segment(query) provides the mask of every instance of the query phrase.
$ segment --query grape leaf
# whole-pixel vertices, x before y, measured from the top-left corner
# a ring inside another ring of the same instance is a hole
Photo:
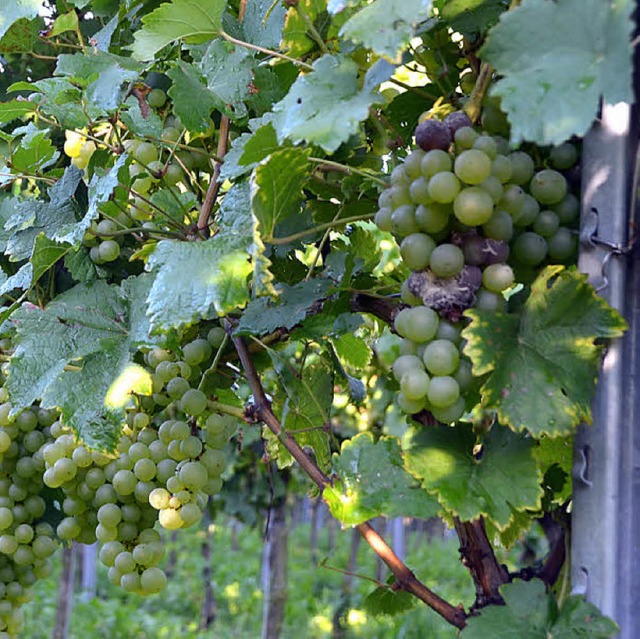
[[[112,450],[117,442],[124,419],[123,408],[131,391],[142,392],[151,388],[137,369],[131,369],[131,334],[138,334],[139,330],[131,320],[130,308],[134,300],[127,298],[126,290],[100,281],[90,285],[79,285],[59,296],[44,309],[26,303],[15,313],[11,320],[16,329],[16,349],[11,362],[7,384],[14,412],[18,412],[40,398],[42,407],[60,407],[64,419],[88,445]],[[118,389],[119,397],[114,399],[113,388]],[[127,286],[132,287],[134,278],[129,278]],[[111,400],[105,402],[111,390]]]
[[[273,153],[254,170],[251,181],[251,207],[258,224],[258,228],[263,239],[268,241],[274,238],[277,225],[291,216],[299,215],[303,199],[302,188],[307,177],[309,164],[307,159],[311,153],[308,149],[294,148],[285,148]]]
[[[542,491],[540,484],[541,477],[532,452],[533,440],[498,426],[491,429],[483,442],[482,455],[474,454],[476,439],[471,425],[459,424],[454,428],[443,426],[411,430],[405,445],[405,466],[412,475],[421,480],[423,487],[437,496],[442,506],[452,514],[466,521],[475,519],[483,515],[491,519],[498,529],[504,529],[511,521],[511,509],[539,508]]]
[[[37,106],[36,104],[25,100],[14,99],[9,101],[0,103],[0,123],[4,124],[21,117],[36,110]]]
[[[232,120],[244,117],[247,111],[244,101],[250,94],[254,60],[246,49],[219,39],[213,41],[207,49],[200,63],[200,68],[205,79],[210,93],[214,99],[217,108]]]
[[[329,358],[325,355],[316,356],[309,354],[301,370],[295,370],[286,357],[275,351],[270,351],[272,362],[279,377],[284,394],[279,392],[274,399],[277,410],[281,411],[281,422],[284,430],[292,434],[300,446],[308,446],[314,451],[317,464],[326,472],[330,465],[330,452],[328,435],[323,426],[329,423],[333,396],[333,372]],[[266,436],[270,455],[275,458],[281,468],[292,464],[294,460],[274,435]]]
[[[208,130],[211,125],[210,118],[211,112],[218,102],[200,78],[200,72],[191,64],[179,60],[174,67],[166,73],[174,82],[167,92],[173,101],[173,107],[176,114],[189,132],[202,133]]]
[[[370,614],[374,616],[388,615],[390,616],[405,612],[415,607],[417,600],[414,596],[405,591],[399,590],[394,590],[390,587],[381,587],[375,589],[367,595],[363,602],[364,609]]]
[[[67,78],[49,77],[36,82],[34,87],[46,97],[39,103],[39,110],[45,115],[51,116],[57,120],[61,127],[70,129],[87,127],[88,117],[93,118],[101,115],[100,111],[90,104],[86,104],[87,114],[82,110],[82,91],[70,83]]]
[[[14,0],[4,4],[0,16],[0,37],[2,37],[13,23],[22,18],[26,18],[30,19],[34,18],[38,15],[42,0]]]
[[[155,273],[155,280],[148,296],[148,315],[154,332],[165,332],[170,329],[188,326],[201,319],[210,319],[230,312],[246,304],[249,298],[246,280],[252,269],[248,259],[247,248],[250,238],[219,234],[203,242],[184,242],[173,240],[164,240],[158,243],[157,248],[148,260],[147,269]]]
[[[46,37],[52,37],[68,31],[75,31],[79,27],[78,15],[73,9],[67,13],[59,15],[54,21],[50,30],[46,33]]]
[[[60,230],[74,227],[77,223],[76,214],[79,209],[73,198],[82,177],[82,172],[74,166],[69,166],[61,178],[49,191],[50,202],[32,199],[22,201],[12,200],[14,213],[4,224],[4,237],[6,241],[5,252],[11,256],[12,261],[20,261],[28,258],[32,255],[37,236],[42,233],[50,239],[63,243],[71,243],[68,239],[59,236]]]
[[[375,443],[371,433],[362,433],[342,443],[340,454],[333,454],[332,469],[338,478],[333,485],[325,488],[323,496],[333,516],[346,525],[356,525],[374,517],[383,515],[387,517],[406,516],[425,518],[434,517],[440,508],[437,500],[420,487],[419,483],[404,469],[400,447],[397,437],[382,437]]]
[[[497,410],[500,422],[516,430],[526,429],[535,436],[547,433],[552,435],[567,434],[582,421],[591,422],[590,407],[603,348],[596,339],[619,337],[626,328],[625,320],[601,298],[587,282],[587,278],[576,270],[550,265],[536,279],[520,316],[488,313],[477,309],[466,312],[472,323],[462,332],[467,344],[465,351],[472,361],[474,376],[490,375],[481,390],[483,406]]]
[[[61,244],[48,238],[43,233],[36,237],[30,262],[33,270],[31,283],[35,283],[53,266],[71,250],[71,246],[67,244]]]
[[[291,57],[299,58],[317,46],[316,42],[308,35],[309,28],[306,22],[297,9],[298,8],[291,6],[286,14],[282,38],[282,46]],[[318,20],[322,20],[321,15],[325,10],[325,0],[299,0],[299,5],[314,25],[317,31],[321,32],[322,28],[318,29]]]
[[[597,608],[579,596],[568,596],[559,611],[553,594],[546,593],[544,583],[537,579],[526,582],[518,579],[500,587],[500,592],[505,602],[504,606],[493,605],[480,609],[475,616],[468,617],[467,624],[461,634],[462,639],[511,639],[515,637],[521,639],[609,639],[617,634],[619,630],[614,622],[600,614]]]
[[[431,0],[375,0],[356,13],[344,24],[340,32],[343,37],[348,38],[371,49],[377,54],[385,56],[399,62],[398,56],[400,49],[407,46],[417,24],[429,18],[431,7]]]
[[[172,2],[163,3],[156,9],[142,18],[143,28],[134,34],[133,54],[135,58],[144,61],[152,60],[155,54],[165,46],[178,39],[184,38],[191,42],[204,42],[219,33],[221,26],[221,18],[226,6],[226,0],[172,0]]]
[[[76,53],[59,55],[55,73],[69,78],[72,83],[78,86],[82,86],[89,105],[102,113],[108,113],[117,109],[122,103],[128,93],[130,83],[139,77],[142,66],[131,59],[103,52],[97,52],[92,54]]]
[[[503,13],[499,22],[491,31],[480,53],[482,59],[492,65],[501,76],[492,92],[502,98],[501,105],[506,112],[512,125],[511,134],[513,143],[528,140],[543,144],[558,144],[573,135],[584,136],[597,114],[601,97],[611,103],[632,100],[631,76],[632,68],[632,51],[631,36],[635,25],[629,16],[636,4],[630,0],[609,1],[595,0],[565,0],[558,2],[543,0],[524,0],[515,10]]]
[[[268,48],[277,48],[281,41],[286,11],[283,5],[279,3],[274,5],[273,0],[248,0],[243,25],[244,33],[247,41],[255,45]]]
[[[244,133],[235,139],[230,150],[225,157],[220,176],[224,179],[233,179],[250,172],[256,167],[259,162],[281,148],[274,129],[269,120],[263,124],[264,118],[249,120],[249,125],[252,131],[251,133]]]
[[[94,174],[89,184],[89,205],[86,213],[80,221],[67,221],[57,224],[54,232],[47,236],[59,242],[66,242],[75,247],[79,245],[86,231],[90,226],[92,221],[98,217],[99,213],[98,207],[109,200],[120,181],[124,179],[120,172],[126,172],[127,154],[121,154],[109,171],[105,175]],[[75,179],[76,172],[69,176],[70,180]],[[70,166],[65,173],[71,172]]]
[[[472,35],[485,32],[488,28],[497,22],[502,12],[508,8],[509,0],[447,0],[442,7],[440,15],[452,28],[464,34]]]
[[[363,339],[351,333],[347,333],[337,336],[331,340],[336,353],[342,362],[355,369],[364,369],[369,363],[372,356],[372,352],[370,348]]]
[[[308,281],[304,281],[292,286],[284,285],[280,287],[278,299],[275,301],[267,297],[258,298],[251,301],[247,306],[236,329],[237,334],[252,334],[257,336],[270,333],[279,328],[290,329],[303,320],[312,307],[320,300],[327,295],[333,284],[330,280],[322,279],[313,279]]]
[[[20,144],[13,153],[12,158],[12,171],[16,174],[24,173],[28,174],[33,173],[37,174],[52,164],[59,158],[60,154],[48,138],[48,132],[38,130],[34,125],[30,124],[28,128],[28,133],[22,139]]]
[[[379,93],[366,86],[361,90],[358,83],[358,65],[350,58],[326,55],[313,63],[313,71],[299,77],[292,86],[284,99],[274,105],[275,116],[273,121],[280,143],[287,137],[295,143],[304,141],[321,146],[327,153],[332,153],[353,134],[357,133],[360,123],[368,117],[370,106],[381,99]]]
[[[39,34],[44,26],[44,21],[40,18],[31,19],[21,18],[12,24],[11,26],[0,39],[0,50],[3,55],[12,54],[31,54],[40,48],[38,46],[41,42]]]

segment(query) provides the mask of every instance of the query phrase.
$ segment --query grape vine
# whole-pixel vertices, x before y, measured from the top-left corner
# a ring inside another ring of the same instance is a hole
[[[577,425],[591,420],[590,405],[604,347],[627,328],[623,318],[600,298],[577,269],[581,138],[594,120],[601,97],[614,102],[631,100],[631,9],[622,3],[582,0],[467,3],[455,0],[346,2],[231,0],[171,0],[163,2],[44,1],[17,4],[0,24],[0,462],[0,639],[21,636],[23,610],[59,545],[96,542],[110,581],[126,592],[153,596],[168,584],[163,567],[165,532],[194,526],[223,509],[226,480],[234,481],[247,432],[263,457],[282,470],[294,466],[314,484],[336,519],[357,529],[393,573],[393,582],[380,586],[386,613],[402,612],[407,592],[440,615],[463,637],[509,637],[530,618],[540,619],[539,636],[613,637],[617,626],[588,602],[557,587],[570,528],[572,444]],[[378,516],[441,517],[454,529],[477,596],[469,610],[441,598],[428,583],[428,567],[408,567],[369,523]],[[555,546],[531,568],[509,570],[499,562],[497,548],[509,548],[542,519],[555,522]],[[607,41],[596,55],[583,35],[601,27]]]

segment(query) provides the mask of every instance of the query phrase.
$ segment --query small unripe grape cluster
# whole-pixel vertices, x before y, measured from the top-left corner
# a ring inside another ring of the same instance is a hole
[[[22,605],[33,598],[32,588],[36,581],[49,575],[52,569],[50,558],[59,546],[52,526],[43,519],[46,509],[46,503],[42,496],[44,463],[42,452],[43,445],[51,439],[49,428],[56,416],[52,411],[41,410],[35,407],[12,416],[5,387],[0,387],[0,451],[0,632],[12,637],[20,636],[23,622]]]
[[[416,140],[418,145],[390,175],[391,186],[380,194],[375,221],[380,229],[393,233],[399,242],[402,261],[412,272],[402,287],[402,300],[410,306],[398,312],[393,327],[403,339],[402,354],[392,368],[400,387],[399,405],[410,414],[427,408],[440,422],[453,422],[465,412],[464,390],[472,383],[470,362],[461,354],[460,335],[463,311],[472,307],[503,313],[508,308],[505,293],[518,282],[529,283],[546,263],[568,263],[575,259],[577,251],[576,223],[579,215],[579,203],[561,170],[571,169],[578,157],[576,146],[566,143],[551,150],[543,166],[537,166],[533,156],[522,150],[511,150],[506,139],[477,131],[463,112],[452,113],[442,121],[426,120],[417,125]]]

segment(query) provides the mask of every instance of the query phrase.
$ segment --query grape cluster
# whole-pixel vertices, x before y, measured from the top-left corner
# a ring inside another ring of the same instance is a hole
[[[197,217],[196,198],[192,190],[194,180],[205,181],[198,187],[205,188],[212,169],[206,150],[182,150],[177,146],[185,141],[183,137],[184,129],[179,118],[171,114],[166,94],[160,88],[150,90],[146,97],[147,104],[164,120],[164,126],[159,139],[142,139],[121,134],[124,139],[120,148],[129,158],[129,186],[126,192],[117,194],[110,202],[100,207],[100,218],[92,223],[83,240],[92,261],[100,267],[117,261],[126,246],[125,257],[129,256],[137,246],[131,239],[130,229],[143,230],[151,236],[158,234],[159,239],[188,225]],[[100,147],[101,137],[112,146],[120,144],[119,139],[105,139],[113,133],[113,127],[96,127],[89,135],[86,129],[70,130],[65,131],[64,151],[74,165],[86,172],[90,170],[90,162],[94,152]],[[167,202],[184,211],[181,216],[166,210]],[[214,133],[213,121],[209,135]]]
[[[0,387],[0,451],[0,636],[19,636],[23,620],[21,606],[33,597],[32,587],[38,579],[44,578],[50,574],[51,568],[49,559],[59,546],[53,526],[44,517],[47,506],[42,496],[44,463],[42,448],[50,438],[49,429],[56,417],[54,412],[33,408],[22,412],[14,417],[10,417],[11,409],[5,387]]]
[[[399,242],[402,261],[412,272],[402,286],[402,299],[408,306],[397,313],[393,328],[403,339],[400,356],[393,365],[393,373],[400,386],[399,406],[410,415],[425,409],[444,424],[458,420],[465,411],[465,393],[472,381],[470,362],[463,356],[460,334],[463,324],[462,312],[472,307],[499,312],[507,310],[507,292],[517,283],[532,282],[539,267],[547,263],[566,263],[574,259],[578,248],[574,226],[579,214],[579,200],[569,191],[568,182],[561,171],[572,168],[578,158],[575,146],[567,143],[552,149],[543,165],[537,166],[533,156],[522,150],[511,150],[506,139],[475,130],[465,113],[455,111],[442,121],[424,120],[415,131],[417,146],[390,174],[391,186],[380,194],[375,221],[381,230],[392,232]]]
[[[216,326],[205,337],[193,339],[174,351],[157,348],[139,354],[139,361],[148,367],[153,383],[153,395],[133,397],[115,454],[88,449],[60,419],[57,411],[33,407],[14,416],[6,388],[0,385],[0,636],[18,636],[22,624],[21,605],[32,598],[31,585],[50,572],[49,558],[62,542],[101,543],[99,558],[108,569],[108,579],[126,591],[145,595],[159,592],[166,586],[166,576],[159,565],[164,555],[163,539],[155,524],[171,531],[198,523],[210,497],[220,492],[226,461],[225,445],[238,428],[237,418],[213,412],[206,394],[199,388],[213,359],[213,349],[222,346],[224,331]],[[0,345],[10,357],[10,346],[4,339]],[[2,381],[6,372],[6,363],[0,371]]]

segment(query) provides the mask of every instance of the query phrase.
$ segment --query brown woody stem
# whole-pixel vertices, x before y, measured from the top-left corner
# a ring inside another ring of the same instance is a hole
[[[283,430],[279,421],[273,412],[246,344],[242,338],[231,335],[231,337],[253,394],[254,402],[252,413],[255,420],[263,422],[278,438],[302,469],[321,490],[331,485],[330,480],[307,454],[291,434]],[[452,625],[462,629],[466,623],[466,615],[463,609],[452,605],[427,588],[401,560],[369,523],[365,522],[355,527],[374,551],[384,562],[395,576],[399,588],[408,592],[420,599]],[[232,325],[227,323],[227,332],[231,333]]]

